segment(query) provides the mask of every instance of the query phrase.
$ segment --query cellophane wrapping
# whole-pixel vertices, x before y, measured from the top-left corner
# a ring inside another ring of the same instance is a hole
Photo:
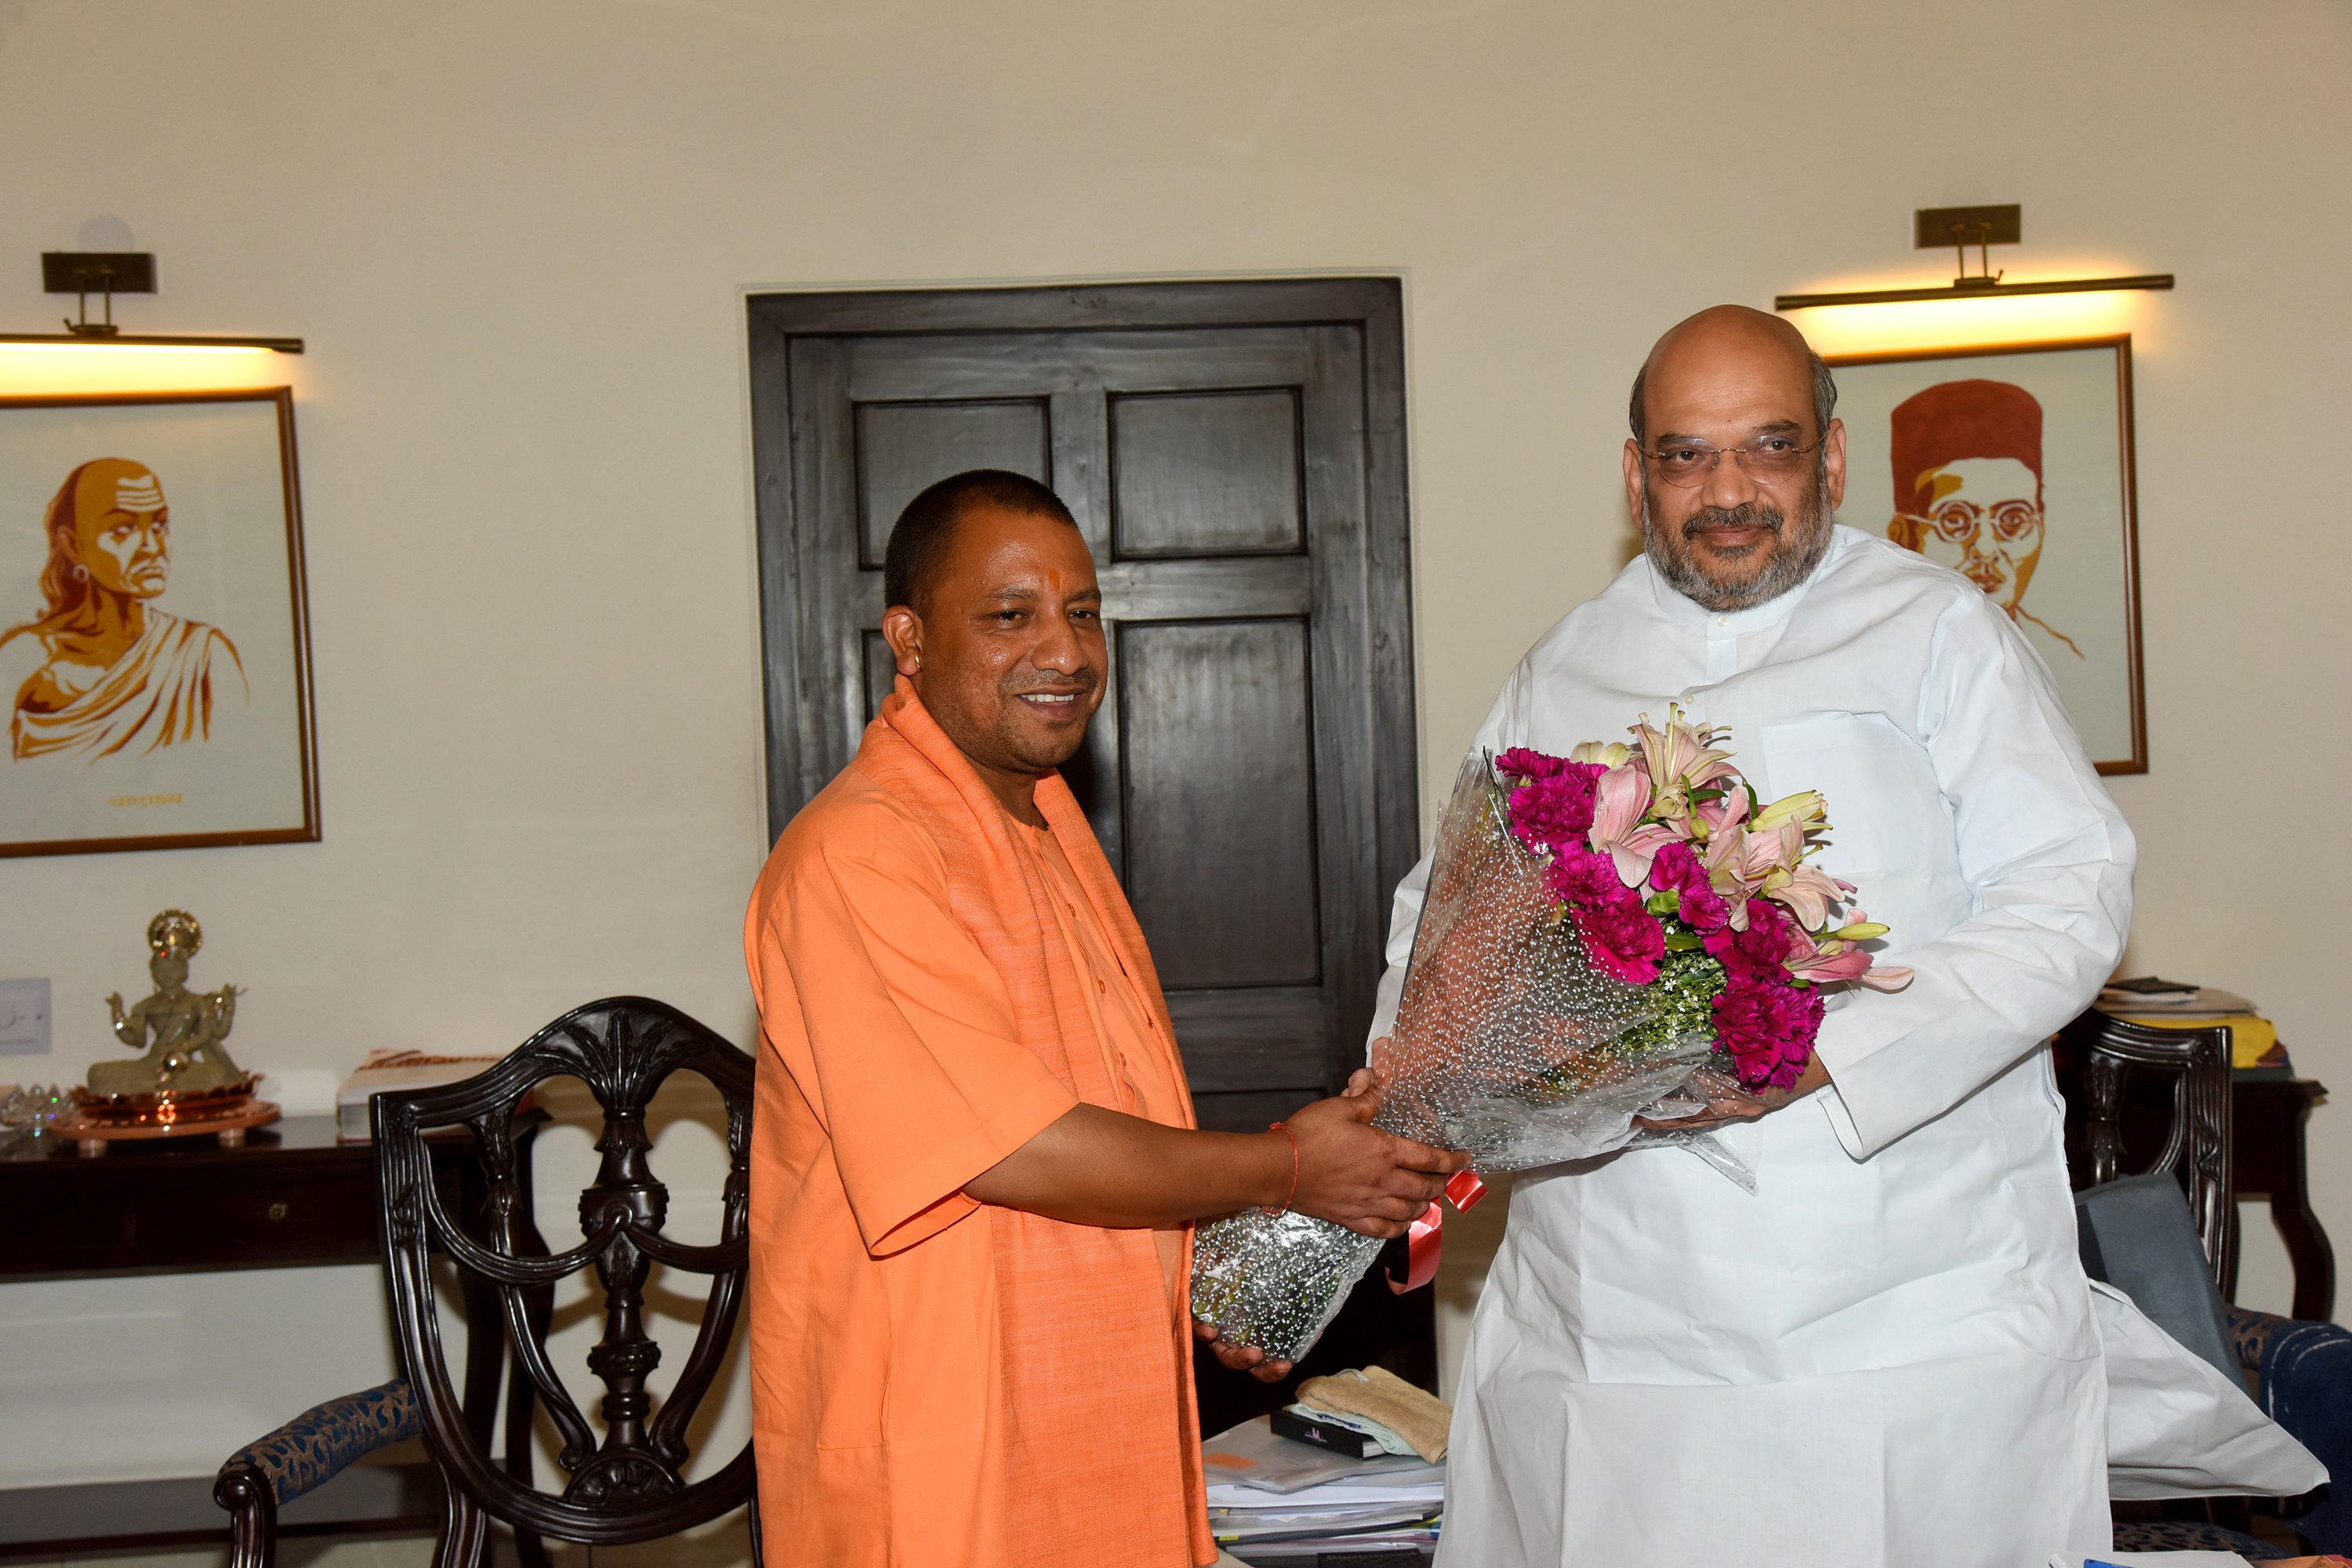
[[[1374,1063],[1387,1077],[1376,1126],[1427,1144],[1472,1152],[1475,1170],[1493,1174],[1593,1157],[1643,1141],[1688,1142],[1690,1134],[1640,1133],[1634,1116],[1669,1099],[1713,1059],[1714,1039],[1701,953],[1671,954],[1653,984],[1631,984],[1595,972],[1545,879],[1546,866],[1508,832],[1507,794],[1483,753],[1466,762],[1440,824],[1431,879],[1391,1037]],[[1322,1333],[1384,1243],[1318,1218],[1251,1211],[1202,1225],[1195,1235],[1191,1308],[1230,1342],[1261,1347],[1271,1360],[1297,1360]]]

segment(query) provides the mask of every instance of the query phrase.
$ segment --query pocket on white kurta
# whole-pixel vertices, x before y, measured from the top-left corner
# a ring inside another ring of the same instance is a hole
[[[1765,726],[1761,735],[1768,784],[1775,798],[1809,789],[1820,791],[1828,800],[1832,826],[1822,859],[1832,871],[1884,869],[1908,862],[1904,825],[1917,820],[1913,813],[1939,800],[1934,774],[1921,748],[1881,713],[1819,712],[1792,721]]]
[[[1931,941],[1969,912],[1969,898],[1958,870],[1951,816],[1925,749],[1881,712],[1823,711],[1761,728],[1760,738],[1767,784],[1774,797],[1816,789],[1826,798],[1832,828],[1816,862],[1826,871],[1858,886],[1860,902],[1874,918],[1895,928],[1889,946],[1901,951]]]

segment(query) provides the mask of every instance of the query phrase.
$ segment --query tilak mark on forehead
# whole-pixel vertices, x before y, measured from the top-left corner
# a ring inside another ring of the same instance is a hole
[[[158,479],[151,473],[144,473],[118,479],[115,495],[115,505],[118,510],[135,512],[157,510],[163,505],[163,497]]]

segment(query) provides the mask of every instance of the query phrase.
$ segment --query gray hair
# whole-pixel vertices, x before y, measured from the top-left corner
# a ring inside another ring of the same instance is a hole
[[[1837,389],[1832,371],[1820,355],[1809,348],[1806,353],[1812,375],[1816,440],[1824,436],[1834,411],[1837,396]],[[1635,444],[1647,447],[1643,402],[1647,366],[1646,360],[1633,381],[1629,402],[1629,426]]]

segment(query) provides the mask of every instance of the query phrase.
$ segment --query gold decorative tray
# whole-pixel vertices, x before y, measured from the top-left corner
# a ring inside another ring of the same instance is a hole
[[[278,1120],[279,1106],[253,1098],[259,1079],[248,1077],[243,1083],[204,1091],[106,1096],[76,1085],[70,1091],[74,1108],[58,1117],[48,1130],[53,1136],[76,1140],[84,1157],[103,1154],[110,1141],[212,1135],[226,1147],[243,1142],[244,1130]]]

